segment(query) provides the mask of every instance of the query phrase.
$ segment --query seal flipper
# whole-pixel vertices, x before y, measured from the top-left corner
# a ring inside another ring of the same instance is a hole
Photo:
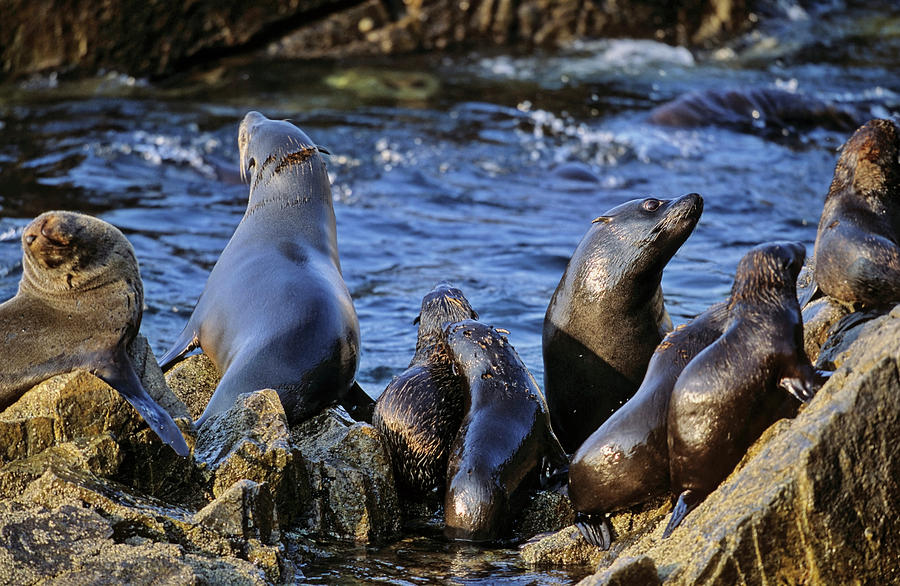
[[[575,521],[575,525],[588,543],[605,551],[609,549],[611,542],[611,529],[607,515],[601,514],[595,514],[577,513]]]
[[[671,534],[674,529],[678,527],[685,517],[700,504],[705,497],[691,490],[686,490],[680,494],[669,521],[661,537],[666,538]]]
[[[340,403],[351,416],[354,420],[368,423],[372,423],[375,405],[375,400],[370,397],[360,386],[355,380],[351,387]]]
[[[160,368],[164,370],[182,358],[189,352],[200,346],[199,339],[195,331],[190,328],[190,321],[173,345],[162,357],[159,361]]]
[[[117,391],[134,407],[149,426],[163,442],[170,446],[179,456],[187,457],[190,451],[179,429],[170,415],[156,403],[143,386],[124,351],[120,349],[111,365],[100,370],[98,374],[103,380]]]

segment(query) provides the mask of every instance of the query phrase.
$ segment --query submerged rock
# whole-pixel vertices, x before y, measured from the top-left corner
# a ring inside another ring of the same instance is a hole
[[[900,515],[900,453],[894,448],[900,417],[900,305],[888,314],[862,325],[836,373],[793,421],[779,422],[760,439],[739,467],[697,508],[667,540],[660,539],[666,515],[644,525],[637,539],[601,562],[601,573],[586,579],[585,584],[619,584],[616,577],[632,571],[644,576],[651,561],[664,584],[805,583],[892,583],[900,580],[900,570],[894,562],[900,554],[900,538],[892,525]],[[581,537],[572,527],[554,536],[558,551],[577,548]]]

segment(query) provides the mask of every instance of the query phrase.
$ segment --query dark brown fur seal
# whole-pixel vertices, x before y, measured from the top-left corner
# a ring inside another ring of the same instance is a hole
[[[820,127],[837,130],[852,130],[857,124],[858,114],[811,96],[774,88],[759,87],[746,89],[712,90],[691,93],[656,108],[650,113],[650,122],[663,126],[688,127],[715,125],[751,133],[766,131],[782,134],[786,129]]]
[[[859,128],[843,146],[819,223],[815,246],[813,275],[815,283],[822,292],[845,303],[864,308],[885,308],[900,302],[900,157],[900,133],[895,122],[876,118]]]
[[[316,146],[300,129],[285,121],[273,121],[256,112],[249,112],[241,122],[238,137],[242,172],[250,181],[249,203],[244,217],[216,263],[186,327],[162,361],[164,368],[198,345],[212,359],[223,378],[197,424],[202,425],[210,416],[230,408],[239,394],[265,388],[276,389],[291,424],[309,418],[325,406],[344,399],[352,389],[359,358],[359,326],[350,295],[342,277],[336,241],[336,226],[330,185],[325,166]]]
[[[462,422],[466,402],[464,382],[456,370],[444,338],[444,328],[447,324],[478,317],[461,291],[447,283],[439,283],[423,299],[417,321],[419,325],[415,354],[407,369],[391,381],[376,402],[373,423],[381,434],[392,461],[398,488],[402,493],[420,496],[442,488],[446,481],[447,461],[451,444]]]
[[[723,334],[689,363],[679,376],[671,396],[667,420],[670,471],[672,488],[680,496],[663,536],[668,536],[688,513],[707,497],[735,467],[750,446],[770,425],[796,408],[796,402],[781,391],[786,390],[802,401],[810,400],[816,389],[816,375],[804,350],[802,324],[795,283],[806,254],[800,243],[769,243],[752,248],[739,262],[728,306],[729,321]]]
[[[53,211],[42,214],[30,223],[23,233],[23,274],[16,296],[0,305],[0,409],[9,406],[31,387],[54,375],[81,368],[92,372],[118,391],[138,412],[160,438],[182,456],[189,455],[189,449],[171,416],[156,403],[143,387],[126,353],[126,348],[138,333],[142,316],[143,290],[137,261],[132,246],[119,230],[102,220],[74,212]]]
[[[574,455],[569,470],[569,495],[576,512],[576,525],[589,543],[607,550],[612,540],[608,514],[645,502],[652,497],[666,494],[670,489],[667,432],[667,419],[670,394],[680,373],[693,358],[721,335],[728,320],[726,303],[718,303],[688,323],[668,333],[655,351],[643,382],[635,395],[584,442]]]
[[[465,416],[452,446],[447,471],[447,487],[444,504],[445,534],[452,539],[482,542],[496,541],[506,536],[512,521],[529,489],[536,488],[548,471],[565,467],[567,462],[561,446],[552,431],[543,394],[508,340],[492,327],[473,320],[465,320],[446,327],[446,340],[459,371],[466,381],[468,403]]]
[[[614,208],[596,220],[578,245],[551,300],[545,317],[543,331],[544,385],[554,430],[567,452],[571,453],[617,409],[631,397],[640,385],[653,352],[672,325],[664,306],[660,282],[663,269],[694,228],[702,212],[703,200],[698,194],[689,194],[673,200],[644,199],[630,201]]]

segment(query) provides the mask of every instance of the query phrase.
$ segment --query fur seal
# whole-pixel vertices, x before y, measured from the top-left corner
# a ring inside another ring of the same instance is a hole
[[[609,548],[612,535],[608,518],[609,514],[641,503],[655,496],[666,494],[670,489],[667,434],[666,428],[670,395],[680,373],[693,358],[721,335],[728,320],[726,303],[717,303],[691,321],[668,333],[656,349],[650,361],[645,378],[634,396],[599,427],[576,451],[569,468],[569,495],[576,513],[576,525],[589,543],[605,550]]]
[[[544,386],[554,430],[568,453],[572,452],[616,410],[630,398],[640,385],[653,352],[672,325],[664,306],[660,283],[663,269],[697,224],[703,209],[703,200],[699,194],[689,194],[673,200],[646,199],[629,201],[614,208],[595,220],[573,254],[547,309],[543,327]]]
[[[477,315],[462,292],[443,281],[436,285],[422,300],[420,312],[414,323],[419,323],[415,354],[407,369],[391,381],[376,402],[373,423],[382,435],[394,467],[396,481],[401,492],[421,495],[443,487],[446,480],[447,461],[451,444],[462,422],[465,406],[464,382],[457,373],[444,338],[444,325],[467,319],[477,319]]]
[[[452,445],[447,470],[447,487],[444,500],[445,534],[452,539],[482,542],[494,541],[503,537],[528,490],[549,477],[549,472],[567,466],[566,457],[550,426],[546,402],[535,381],[508,340],[492,327],[473,320],[466,320],[446,326],[445,338],[458,370],[465,380],[468,398],[464,418]]]
[[[816,374],[804,350],[802,321],[795,284],[806,254],[800,243],[780,242],[760,245],[750,250],[739,262],[728,305],[729,321],[723,334],[690,362],[679,376],[671,395],[667,419],[670,475],[673,489],[679,497],[663,536],[668,536],[679,524],[735,467],[753,442],[777,419],[792,414],[797,402],[780,390],[785,389],[802,401],[810,400],[817,389]]]
[[[781,134],[788,128],[807,128],[820,127],[843,131],[851,130],[857,126],[858,114],[811,96],[775,88],[758,87],[746,89],[710,90],[690,93],[658,107],[651,112],[649,121],[657,125],[679,127],[693,127],[713,125],[731,128],[743,132],[753,133],[764,131]]]
[[[846,303],[864,308],[885,308],[900,302],[900,131],[893,121],[877,118],[860,127],[843,146],[824,205],[815,241],[813,277],[816,285],[825,294]]]
[[[345,399],[352,389],[359,359],[359,325],[351,298],[342,276],[336,240],[336,225],[330,185],[325,165],[314,143],[299,129],[287,121],[273,121],[256,112],[249,112],[240,123],[238,138],[242,174],[250,180],[249,200],[246,212],[212,270],[187,325],[161,362],[164,369],[198,345],[212,360],[223,377],[197,424],[202,425],[209,417],[229,408],[240,393],[271,387],[277,391],[291,424],[307,419],[328,404]]]
[[[0,410],[9,406],[31,387],[54,375],[81,368],[90,371],[119,392],[138,412],[158,436],[181,456],[189,455],[188,446],[171,416],[155,402],[142,385],[126,352],[127,346],[138,333],[142,316],[143,287],[133,247],[119,230],[103,220],[75,212],[52,211],[40,214],[23,231],[23,274],[16,296],[0,305]]]

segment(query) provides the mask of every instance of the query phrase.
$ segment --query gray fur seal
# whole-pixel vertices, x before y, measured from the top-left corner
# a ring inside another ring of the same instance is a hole
[[[877,118],[859,128],[843,146],[820,220],[815,243],[813,277],[816,286],[828,296],[864,309],[890,307],[900,301],[900,131],[893,121]],[[806,300],[813,296],[812,290]]]
[[[692,232],[702,214],[703,200],[699,194],[689,194],[673,200],[646,199],[629,201],[614,208],[595,220],[573,254],[547,309],[543,329],[544,386],[554,430],[568,453],[572,452],[616,410],[630,398],[640,385],[653,352],[672,325],[666,310],[660,285],[663,269]]]
[[[608,514],[642,503],[653,497],[668,493],[670,488],[667,431],[667,421],[670,395],[678,377],[688,363],[721,335],[728,320],[726,303],[717,303],[691,321],[668,333],[656,349],[650,361],[645,378],[633,397],[600,426],[576,451],[570,464],[568,490],[576,515],[576,525],[589,543],[605,550],[609,548],[612,537]]]
[[[446,326],[445,338],[456,365],[465,380],[468,399],[464,418],[452,445],[447,470],[447,486],[444,502],[445,534],[452,539],[481,542],[490,542],[503,538],[529,489],[549,478],[549,472],[567,466],[567,459],[551,428],[545,400],[535,381],[508,340],[494,328],[473,320],[466,320]]]
[[[336,240],[336,224],[328,175],[316,145],[299,129],[289,122],[270,120],[256,112],[249,112],[240,123],[238,138],[241,172],[250,182],[249,200],[246,212],[212,270],[205,287],[184,330],[160,362],[164,368],[198,346],[212,359],[223,378],[197,424],[201,425],[211,416],[229,408],[240,393],[266,388],[276,389],[291,424],[307,419],[327,405],[345,399],[354,387],[359,358],[359,325],[351,298],[342,276]]]
[[[403,493],[420,496],[442,488],[446,481],[447,462],[451,444],[462,422],[466,403],[464,382],[457,372],[444,337],[444,328],[447,324],[478,317],[462,292],[443,281],[438,284],[423,298],[419,315],[416,319],[418,331],[415,353],[407,369],[391,381],[376,402],[373,423],[381,434],[392,461],[398,488]]]
[[[88,370],[117,390],[138,412],[158,436],[181,456],[188,456],[189,449],[172,417],[153,400],[141,383],[125,350],[138,333],[142,316],[143,287],[133,247],[118,229],[102,220],[76,212],[50,211],[35,218],[23,232],[23,274],[16,296],[0,305],[0,409],[9,406],[31,387],[55,375],[77,369]]]
[[[678,377],[670,399],[667,423],[671,486],[679,497],[663,536],[668,536],[689,512],[705,499],[733,469],[762,432],[779,418],[790,415],[798,404],[781,389],[802,401],[810,400],[817,389],[816,374],[804,350],[802,321],[795,284],[805,257],[803,245],[791,241],[754,246],[739,262],[728,306],[729,320],[724,333],[690,362]]]

